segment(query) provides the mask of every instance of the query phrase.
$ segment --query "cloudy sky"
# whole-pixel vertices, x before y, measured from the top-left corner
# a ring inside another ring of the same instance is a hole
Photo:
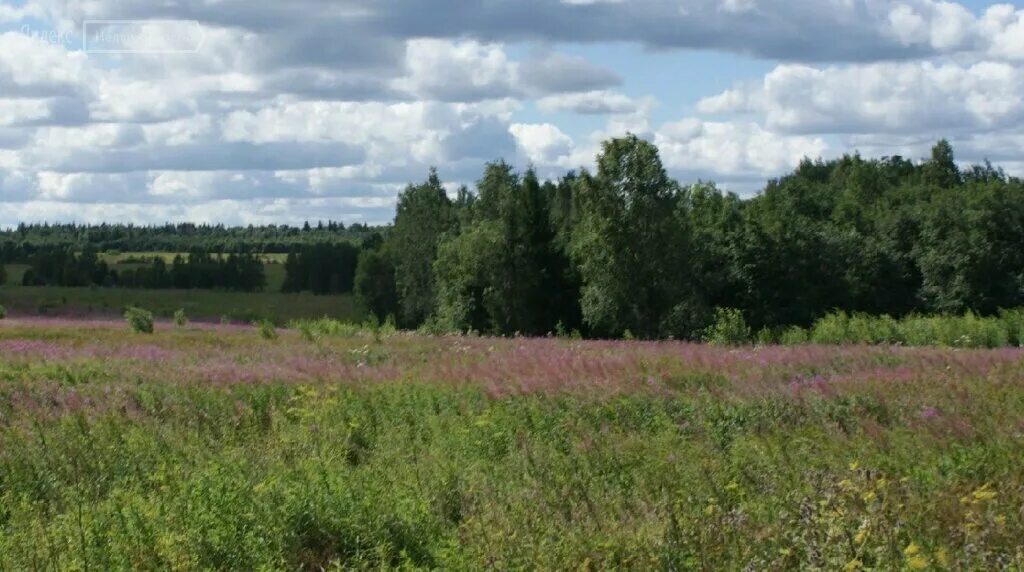
[[[706,178],[747,194],[807,156],[829,158],[846,152],[923,157],[938,137],[952,140],[962,161],[990,160],[1024,176],[1024,2],[905,0],[122,0],[0,0],[0,227],[23,221],[288,223],[324,219],[378,223],[390,220],[397,191],[436,164],[446,182],[472,184],[486,161],[501,158],[549,176],[591,164],[601,139],[631,131],[656,142],[671,173],[683,182]]]

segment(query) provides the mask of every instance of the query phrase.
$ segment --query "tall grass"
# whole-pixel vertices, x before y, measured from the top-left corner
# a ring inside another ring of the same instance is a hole
[[[969,312],[961,316],[927,316],[913,315],[899,319],[888,316],[872,316],[864,314],[837,312],[820,319],[809,329],[792,328],[780,333],[775,341],[787,344],[808,342],[818,344],[895,344],[911,346],[929,346],[975,348],[992,348],[1010,346],[1021,346],[1024,342],[1024,310],[1003,311],[996,316],[982,317]]]
[[[324,321],[304,325],[319,337],[315,345],[289,334],[267,344],[256,327],[205,325],[135,336],[119,323],[40,322],[4,323],[0,336],[0,569],[114,570],[535,569],[787,570],[792,569],[1018,569],[1024,566],[1024,472],[1019,461],[1024,455],[1024,350],[806,346],[721,348],[686,343],[388,336],[380,328],[352,329]]]

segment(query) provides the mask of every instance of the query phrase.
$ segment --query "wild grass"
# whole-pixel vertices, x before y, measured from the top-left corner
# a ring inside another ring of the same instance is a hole
[[[17,318],[0,323],[0,569],[320,570],[325,569],[755,569],[919,569],[992,570],[1024,567],[1024,440],[1024,350],[827,346],[729,348],[678,343],[428,337],[368,328],[355,332],[306,323],[317,343],[284,329],[275,340],[262,340],[258,328],[194,324],[181,328],[157,323],[153,336],[133,336],[121,322],[83,322]]]
[[[992,348],[1024,345],[1024,310],[1001,311],[997,316],[982,317],[969,312],[961,316],[925,316],[913,315],[899,319],[884,316],[878,317],[861,314],[834,313],[816,322],[806,333],[806,339],[813,343],[826,344],[898,344],[910,346],[932,346],[978,348]]]

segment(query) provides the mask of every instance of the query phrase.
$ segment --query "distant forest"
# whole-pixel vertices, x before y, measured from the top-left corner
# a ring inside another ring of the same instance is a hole
[[[355,292],[379,319],[394,318],[399,325],[509,335],[577,331],[587,336],[694,339],[713,321],[717,308],[737,309],[754,329],[806,325],[834,310],[896,316],[972,311],[984,315],[1024,305],[1024,183],[987,163],[959,169],[950,143],[940,140],[927,160],[915,161],[896,156],[869,160],[853,154],[829,161],[804,160],[792,173],[770,182],[759,195],[746,200],[704,181],[685,186],[667,176],[655,145],[633,136],[605,141],[595,171],[570,172],[557,180],[541,182],[533,171],[518,172],[502,160],[487,165],[474,193],[465,187],[449,198],[437,173],[401,192],[393,225],[378,228],[330,223],[301,228],[170,225],[164,227],[27,225],[0,235],[0,261],[29,261],[39,249],[76,249],[226,253],[287,253],[285,291]]]
[[[216,253],[286,254],[303,245],[344,240],[358,243],[382,230],[359,223],[346,226],[342,223],[331,221],[318,221],[299,227],[276,225],[233,227],[187,223],[146,226],[118,224],[85,225],[75,224],[22,224],[12,230],[0,230],[0,262],[22,259],[42,248],[70,248],[81,251],[89,244],[101,252],[174,252],[185,253],[195,250]]]

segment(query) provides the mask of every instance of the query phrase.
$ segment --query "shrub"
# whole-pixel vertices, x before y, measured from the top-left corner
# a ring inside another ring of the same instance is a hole
[[[780,344],[788,346],[806,344],[808,341],[808,332],[804,329],[798,326],[792,326],[792,327],[785,329],[780,336]]]
[[[173,323],[178,327],[183,327],[187,325],[188,319],[185,313],[184,309],[178,309],[173,316]]]
[[[764,327],[756,333],[755,340],[756,344],[763,346],[777,344],[779,337],[778,332],[768,327]]]
[[[135,307],[128,307],[125,311],[124,316],[131,330],[136,333],[147,334],[152,334],[154,330],[153,319],[153,314],[146,310]]]
[[[842,311],[827,315],[821,318],[814,323],[809,333],[809,341],[816,344],[829,344],[836,345],[846,343],[848,338],[849,315]]]
[[[727,308],[716,308],[714,314],[714,323],[704,331],[703,341],[713,345],[742,345],[750,342],[752,333],[743,316],[742,310]]]
[[[275,326],[270,320],[263,319],[253,323],[258,329],[261,337],[266,340],[273,340],[277,339],[278,335],[276,331]]]
[[[0,306],[0,320],[5,319],[7,316],[7,311],[5,307],[1,305]]]

